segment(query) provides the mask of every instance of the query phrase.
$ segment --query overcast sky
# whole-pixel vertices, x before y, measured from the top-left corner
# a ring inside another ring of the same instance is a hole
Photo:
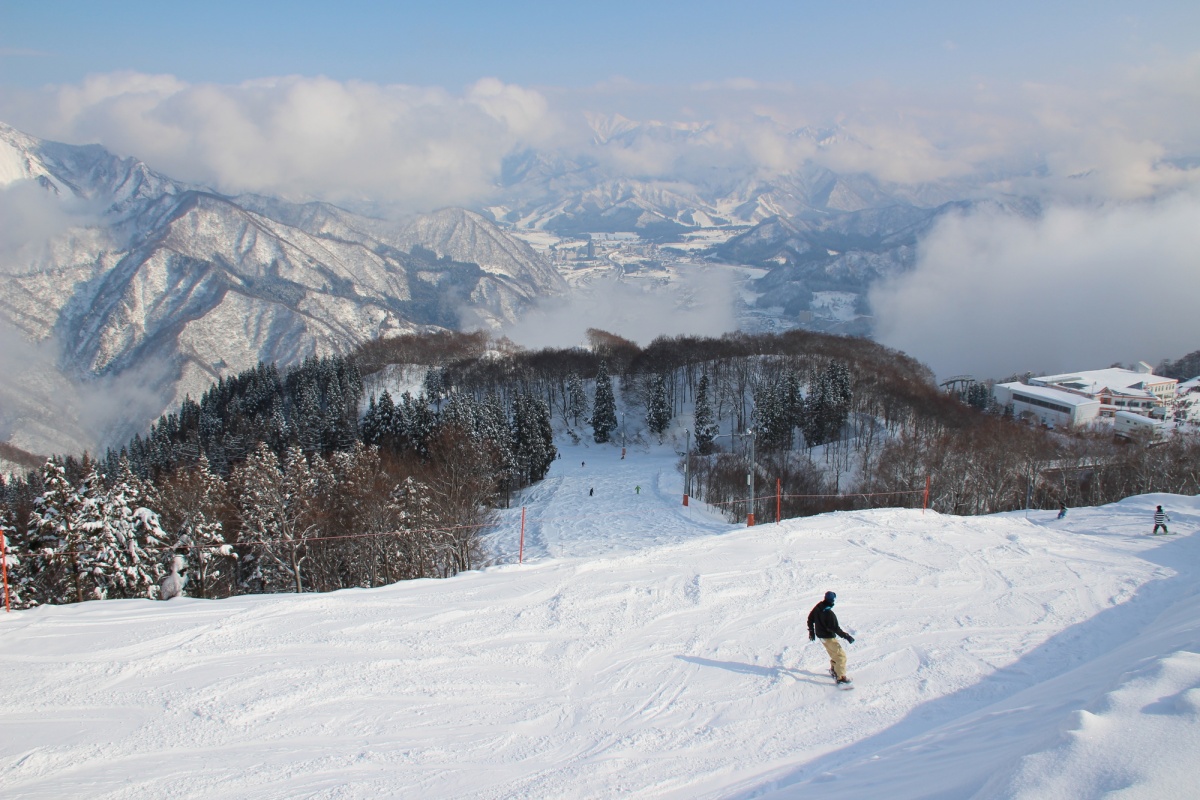
[[[1156,289],[1195,290],[1193,241],[1156,223],[1156,216],[1187,228],[1200,206],[1200,2],[810,3],[791,0],[569,3],[419,2],[115,2],[0,0],[0,120],[36,136],[74,143],[97,142],[176,177],[230,192],[259,191],[299,200],[379,201],[407,211],[481,203],[494,191],[503,157],[520,148],[592,149],[590,156],[635,177],[693,177],[715,165],[772,174],[812,161],[843,173],[863,173],[900,184],[1021,174],[990,188],[1039,198],[1053,214],[995,237],[996,220],[970,218],[940,227],[922,247],[918,268],[907,280],[879,288],[875,295],[883,340],[905,347],[939,371],[975,371],[943,352],[954,340],[996,370],[1028,368],[1053,330],[1035,331],[1027,345],[1003,337],[1014,300],[982,279],[1017,270],[1026,284],[1073,292],[1075,303],[1056,307],[1078,331],[1095,311],[1130,312],[1127,296],[1096,277],[1135,267],[1111,258],[1097,271],[1088,259],[1102,255],[1083,239],[1119,223],[1127,235],[1107,252],[1154,254],[1138,267]],[[617,114],[636,120],[705,127],[704,136],[596,148],[593,121]],[[1177,357],[1200,346],[1200,326],[1176,317],[1171,331],[1158,331],[1110,359]],[[978,342],[927,309],[930,296],[942,307],[971,308]],[[790,131],[805,126],[842,132],[836,144],[819,149]],[[1042,242],[1068,256],[1031,263],[1021,254]],[[1049,370],[1097,365],[1053,362]],[[1125,325],[1130,337],[1145,326]]]

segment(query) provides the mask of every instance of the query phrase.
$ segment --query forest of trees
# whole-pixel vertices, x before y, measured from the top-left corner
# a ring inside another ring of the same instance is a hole
[[[57,457],[24,475],[0,481],[0,520],[9,550],[10,582],[17,607],[100,598],[153,597],[176,563],[186,564],[187,594],[211,599],[240,593],[317,591],[379,585],[410,578],[449,576],[487,563],[480,539],[515,492],[542,479],[557,455],[554,435],[615,445],[673,441],[683,457],[686,442],[691,495],[726,510],[731,520],[747,515],[746,476],[750,468],[771,493],[752,509],[760,521],[775,519],[774,482],[781,484],[783,517],[870,506],[920,506],[928,478],[930,507],[951,514],[982,514],[1033,506],[1094,505],[1149,491],[1200,492],[1200,451],[1194,437],[1178,436],[1157,447],[1118,443],[1102,433],[1045,431],[988,409],[987,394],[948,395],[918,361],[868,340],[800,331],[779,334],[661,337],[643,347],[606,331],[589,331],[588,347],[527,351],[478,333],[414,335],[372,342],[346,357],[312,358],[286,371],[267,364],[217,383],[197,401],[189,400],[125,446],[102,456]],[[424,381],[394,395],[383,378],[394,367],[413,369]],[[381,389],[365,393],[363,375]]]

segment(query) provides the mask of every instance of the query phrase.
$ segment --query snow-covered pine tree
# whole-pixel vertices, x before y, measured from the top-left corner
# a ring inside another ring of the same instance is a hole
[[[649,430],[660,437],[664,434],[668,427],[672,418],[672,409],[667,400],[665,381],[662,375],[656,375],[652,380],[650,398],[648,402],[646,419]]]
[[[402,396],[397,408],[397,420],[400,433],[398,440],[404,443],[404,449],[410,449],[423,459],[428,457],[428,443],[436,428],[437,420],[429,407],[427,398],[422,394],[415,398],[407,391]]]
[[[113,599],[156,596],[159,582],[165,573],[162,562],[166,536],[160,526],[157,513],[145,507],[142,502],[146,490],[143,484],[132,472],[128,461],[122,460],[112,485],[104,494],[102,500],[103,526],[95,532],[91,546],[93,551],[92,576],[103,598]]]
[[[10,609],[24,609],[33,605],[32,576],[27,569],[31,562],[28,556],[28,550],[23,539],[18,537],[11,510],[4,505],[0,510],[0,537],[3,537],[3,546],[4,559],[3,568],[6,572],[8,594],[7,601]],[[4,603],[4,598],[0,598],[0,606]]]
[[[554,443],[549,408],[544,401],[529,394],[520,394],[514,400],[512,423],[512,438],[514,453],[518,465],[520,485],[527,485],[543,479],[557,453]]]
[[[369,398],[368,405],[359,426],[359,437],[361,441],[370,444],[377,444],[378,434],[378,413],[375,396],[372,392]]]
[[[441,522],[435,514],[431,490],[427,484],[409,475],[396,487],[391,496],[390,509],[397,523],[398,533],[395,550],[399,563],[390,565],[389,571],[403,579],[440,576]]]
[[[709,387],[709,379],[707,374],[702,374],[698,382],[694,410],[694,433],[697,451],[702,455],[706,455],[712,452],[714,439],[719,434],[719,429],[715,422],[708,395]]]
[[[43,466],[41,475],[44,492],[35,500],[29,523],[37,601],[41,603],[67,603],[102,598],[102,594],[92,575],[94,537],[104,526],[104,517],[99,495],[99,478],[93,468],[77,488],[67,478],[64,464],[52,459]]]
[[[792,427],[783,386],[776,382],[763,381],[757,387],[754,397],[754,429],[756,433],[756,441],[763,450],[774,450],[785,449],[790,446]]]
[[[449,397],[440,419],[442,425],[455,427],[472,434],[477,430],[478,407],[473,398],[463,393],[453,393]]]
[[[578,427],[582,418],[586,418],[588,411],[588,404],[582,378],[576,373],[572,372],[568,378],[567,397],[567,413],[573,426]]]
[[[245,461],[233,470],[231,482],[235,489],[241,526],[238,549],[240,558],[238,580],[243,592],[258,593],[283,591],[294,583],[285,563],[275,554],[279,544],[279,531],[287,512],[287,499],[282,487],[282,472],[278,457],[265,444],[261,443],[249,455]]]
[[[614,393],[611,379],[608,374],[606,361],[601,361],[597,374],[592,416],[593,436],[595,443],[602,444],[608,442],[612,433],[618,426]]]
[[[804,406],[804,432],[807,446],[814,447],[827,443],[838,435],[848,418],[852,399],[851,394],[849,370],[843,362],[831,361],[811,382]]]
[[[509,491],[519,485],[517,461],[515,454],[511,427],[505,410],[499,396],[490,393],[480,406],[476,436],[487,443],[495,461],[493,467],[495,475],[500,484],[498,488],[503,489],[507,505]]]
[[[177,469],[164,483],[161,494],[163,515],[173,529],[177,531],[173,548],[166,554],[179,553],[183,555],[188,573],[188,593],[201,598],[220,596],[233,589],[236,553],[226,539],[222,518],[229,503],[226,486],[220,477],[213,472],[206,457],[201,454],[194,467]]]
[[[436,412],[440,414],[442,401],[445,396],[445,370],[440,367],[434,366],[427,369],[423,382],[422,389],[429,402],[434,403]]]

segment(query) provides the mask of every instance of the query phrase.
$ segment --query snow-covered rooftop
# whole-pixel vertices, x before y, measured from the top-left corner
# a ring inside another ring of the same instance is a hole
[[[1114,391],[1122,390],[1128,393],[1146,390],[1148,386],[1175,383],[1174,379],[1157,376],[1150,372],[1142,372],[1120,368],[1102,369],[1037,377],[1030,380],[1037,383],[1059,385],[1089,394],[1096,394],[1106,388]]]
[[[997,384],[1013,393],[1019,393],[1074,407],[1084,407],[1090,405],[1099,405],[1100,401],[1093,398],[1051,387],[1017,383]]]

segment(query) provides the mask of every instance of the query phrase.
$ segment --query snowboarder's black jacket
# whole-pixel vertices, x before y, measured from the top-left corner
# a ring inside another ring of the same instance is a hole
[[[810,611],[807,620],[810,637],[814,635],[818,638],[829,639],[839,636],[850,641],[851,637],[840,628],[832,603],[822,600]]]

